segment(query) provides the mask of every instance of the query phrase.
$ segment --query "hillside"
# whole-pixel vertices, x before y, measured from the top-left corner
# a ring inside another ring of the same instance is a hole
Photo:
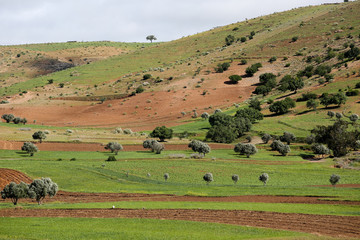
[[[0,111],[25,117],[31,121],[46,125],[111,127],[115,126],[130,127],[136,130],[150,130],[155,126],[165,123],[169,126],[181,125],[185,122],[198,120],[190,118],[194,109],[199,114],[206,111],[210,113],[218,108],[225,109],[250,98],[262,73],[271,72],[277,75],[278,79],[287,74],[294,74],[308,65],[305,60],[310,56],[314,58],[326,56],[329,46],[338,53],[346,51],[344,43],[359,45],[360,21],[356,13],[360,8],[358,1],[344,4],[333,4],[300,8],[285,12],[273,14],[213,29],[208,31],[169,42],[151,44],[89,43],[44,44],[1,47],[4,56],[9,53],[10,57],[1,61],[7,64],[2,73],[3,83],[0,93],[9,103],[0,106]],[[348,74],[359,69],[359,61],[347,62],[347,67],[339,65],[338,71],[333,70],[334,82],[319,86],[316,79],[306,79],[306,87],[291,97],[295,98],[305,92],[314,91],[319,94],[325,91],[334,92],[349,85],[355,85],[358,78],[357,74]],[[257,128],[258,132],[270,126],[275,131],[273,124],[277,124],[281,130],[310,118],[313,113],[297,114],[306,111],[304,104],[299,104],[292,114],[273,118],[266,118]],[[74,63],[75,67],[34,78],[39,73],[39,69],[26,68],[25,62],[38,57],[57,59],[62,62]],[[227,84],[229,76],[235,74],[244,75],[247,67],[256,62],[262,63],[263,67],[252,77],[245,77],[238,85]],[[232,62],[229,70],[222,73],[215,73],[214,67],[221,62]],[[258,96],[263,102],[286,95],[277,90],[267,97]],[[232,34],[237,41],[229,46],[225,46],[225,37]],[[358,109],[353,97],[345,109],[350,111]],[[320,63],[335,64],[339,62],[335,57]],[[132,94],[142,84],[145,92],[136,95]],[[144,74],[151,74],[152,78],[146,80],[142,79]],[[16,54],[20,51],[25,52],[20,57],[16,59]],[[277,61],[269,63],[270,57],[276,57]],[[248,60],[246,65],[239,64],[242,59]],[[252,40],[248,38],[251,32],[255,33]],[[241,41],[242,36],[247,38],[246,42]],[[292,41],[292,37],[297,37],[297,41]],[[320,64],[311,63],[315,66]]]

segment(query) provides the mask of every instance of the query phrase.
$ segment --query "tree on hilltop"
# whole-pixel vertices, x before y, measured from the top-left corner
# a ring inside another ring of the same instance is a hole
[[[151,44],[154,40],[158,40],[157,39],[154,35],[149,35],[146,37],[146,41],[147,40],[151,41]]]

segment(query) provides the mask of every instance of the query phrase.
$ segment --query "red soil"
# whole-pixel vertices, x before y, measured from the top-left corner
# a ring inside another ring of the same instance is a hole
[[[360,217],[350,216],[338,216],[320,215],[281,213],[269,212],[230,210],[207,210],[193,209],[189,210],[181,209],[156,209],[152,210],[142,209],[24,209],[17,208],[13,209],[4,209],[0,210],[0,216],[5,217],[62,217],[85,218],[148,218],[155,219],[184,220],[241,225],[257,227],[262,227],[310,233],[312,234],[346,238],[356,238],[360,236]]]
[[[136,131],[143,130],[151,130],[155,127],[161,125],[172,126],[182,124],[182,121],[190,118],[191,111],[196,108],[199,115],[206,111],[210,113],[217,108],[223,108],[231,105],[235,102],[241,102],[249,98],[252,92],[255,88],[254,84],[258,82],[258,73],[253,78],[245,78],[236,85],[230,85],[225,83],[230,75],[235,74],[243,74],[246,67],[233,64],[228,71],[222,74],[213,74],[198,76],[197,80],[190,77],[163,85],[161,90],[150,92],[145,92],[124,100],[115,100],[107,101],[103,104],[96,104],[92,106],[89,102],[53,101],[43,101],[52,92],[42,93],[38,96],[34,93],[30,92],[22,96],[15,96],[11,99],[9,104],[0,107],[0,113],[11,113],[17,116],[26,117],[31,123],[34,119],[38,124],[61,126],[117,126],[129,128]],[[194,88],[198,80],[203,77],[206,79],[201,88]],[[261,71],[275,71],[270,67],[265,65]],[[182,117],[181,112],[183,111],[188,113],[186,117]],[[206,95],[202,95],[204,90],[208,91]],[[36,102],[36,104],[28,103],[28,101]],[[211,105],[212,109],[208,109]]]
[[[33,180],[21,172],[15,170],[3,168],[0,168],[0,188],[4,188],[5,186],[11,182],[13,182],[20,183],[21,181],[27,183],[31,183],[32,181]]]

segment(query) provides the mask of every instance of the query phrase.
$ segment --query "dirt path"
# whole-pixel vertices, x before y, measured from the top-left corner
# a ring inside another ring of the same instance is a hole
[[[260,227],[303,232],[319,235],[323,235],[335,237],[342,237],[347,238],[352,237],[356,238],[360,236],[360,217],[346,216],[313,215],[305,214],[293,214],[255,211],[240,211],[210,210],[203,210],[163,209],[148,210],[146,209],[56,209],[22,209],[16,208],[14,209],[6,209],[0,210],[0,217],[63,217],[86,218],[144,218],[157,219],[180,220],[184,220],[219,223]]]

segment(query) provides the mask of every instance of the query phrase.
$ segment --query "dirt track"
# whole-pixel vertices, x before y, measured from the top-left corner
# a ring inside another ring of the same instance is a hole
[[[143,209],[49,209],[22,209],[8,209],[0,210],[0,217],[65,217],[88,218],[144,218],[157,219],[180,220],[221,223],[229,224],[271,228],[285,230],[304,232],[321,235],[346,238],[351,237],[355,238],[360,236],[360,217],[344,216],[313,215],[303,214],[290,214],[269,212],[249,211],[200,210],[160,209],[151,210]]]

